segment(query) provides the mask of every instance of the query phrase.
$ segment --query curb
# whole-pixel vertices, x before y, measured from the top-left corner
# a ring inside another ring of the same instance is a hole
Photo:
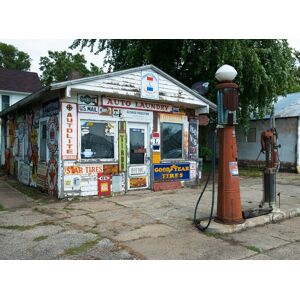
[[[213,220],[212,221],[209,228],[205,231],[208,233],[217,234],[223,234],[239,232],[244,230],[258,226],[260,226],[271,223],[275,223],[283,220],[295,217],[300,216],[300,208],[295,208],[284,211],[278,211],[265,215],[248,219],[247,218],[243,224],[227,225],[222,224],[218,223]]]

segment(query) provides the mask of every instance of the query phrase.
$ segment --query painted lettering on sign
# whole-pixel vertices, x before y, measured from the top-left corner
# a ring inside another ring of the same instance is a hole
[[[77,104],[69,103],[62,103],[62,114],[61,112],[62,118],[62,158],[66,160],[76,160],[77,158],[77,130],[76,132],[77,126]]]
[[[141,175],[145,175],[147,171],[147,167],[145,166],[133,166],[129,167],[129,176]]]
[[[155,181],[166,180],[186,180],[190,179],[190,167],[189,163],[178,163],[174,164],[168,163],[170,164],[154,164],[154,179]]]
[[[118,125],[119,125],[119,133],[118,142],[119,146],[118,150],[119,162],[119,171],[121,172],[125,172],[127,164],[126,163],[127,156],[126,145],[126,122],[122,121],[120,121]]]
[[[103,97],[102,100],[102,105],[110,107],[127,108],[141,110],[157,111],[164,112],[171,112],[172,110],[172,106],[168,104],[155,103],[151,102],[147,102],[136,100],[120,99]]]
[[[67,175],[84,175],[89,174],[87,175],[102,173],[103,171],[103,165],[74,165],[72,166],[65,166],[64,169],[64,174]]]
[[[94,113],[98,114],[99,110],[98,106],[84,105],[80,104],[82,105],[79,105],[79,112],[90,113]]]

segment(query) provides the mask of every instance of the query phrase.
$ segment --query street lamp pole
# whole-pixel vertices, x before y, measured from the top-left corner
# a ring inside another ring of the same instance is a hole
[[[235,132],[236,118],[236,110],[238,106],[238,85],[233,82],[238,72],[231,66],[227,65],[224,65],[218,69],[215,76],[219,82],[217,85],[218,92],[217,96],[218,100],[218,123],[219,145],[219,156],[218,179],[218,196],[216,221],[225,224],[236,224],[243,223],[240,194],[240,185],[238,173],[237,152],[236,136]]]

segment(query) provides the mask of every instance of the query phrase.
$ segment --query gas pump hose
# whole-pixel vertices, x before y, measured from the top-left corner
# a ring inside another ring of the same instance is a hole
[[[212,155],[211,168],[204,186],[201,192],[195,207],[194,214],[194,218],[193,222],[196,228],[197,228],[201,231],[205,231],[209,226],[211,222],[213,215],[214,206],[215,194],[215,175],[216,155],[216,141],[217,129],[215,129],[213,137],[213,147]],[[195,217],[197,217],[197,212],[200,202],[209,182],[211,175],[212,177],[212,197],[210,214],[208,222],[205,226],[201,225],[201,221]]]

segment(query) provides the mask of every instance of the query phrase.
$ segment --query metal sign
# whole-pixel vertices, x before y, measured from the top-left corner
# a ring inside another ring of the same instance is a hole
[[[129,172],[129,176],[145,175],[147,171],[147,167],[143,165],[141,166],[133,166],[129,167],[128,174]]]
[[[92,106],[97,106],[98,104],[98,96],[94,95],[80,94],[78,94],[78,104],[80,104]]]
[[[126,137],[126,122],[122,121],[121,120],[118,124],[119,128],[118,144],[119,146],[118,150],[119,164],[119,170],[120,172],[124,172],[126,171],[127,163],[126,164],[127,156]]]
[[[110,196],[111,192],[111,177],[108,175],[104,175],[101,173],[99,173],[97,177],[98,179],[98,196]]]
[[[197,160],[198,156],[199,156],[198,151],[199,153],[198,146],[198,121],[195,119],[190,119],[189,122],[189,148],[188,146],[189,152],[189,159]]]
[[[148,70],[146,71],[141,71],[141,98],[146,98],[159,100],[159,78],[158,74],[152,71]]]
[[[168,104],[156,103],[137,100],[121,99],[104,97],[102,99],[102,106],[107,107],[125,108],[132,109],[141,110],[152,111],[167,112],[171,112],[172,110],[172,106]]]
[[[67,175],[88,175],[102,173],[103,171],[103,165],[101,164],[87,164],[89,165],[83,164],[80,165],[78,164],[74,165],[64,166],[64,174]]]
[[[154,164],[154,179],[155,181],[168,180],[189,180],[190,178],[190,167],[189,163],[177,163],[171,164],[173,163],[169,163],[165,164]]]
[[[71,103],[62,103],[62,110],[61,114],[62,118],[62,136],[61,147],[62,159],[69,160],[76,160],[77,158],[77,104]]]

